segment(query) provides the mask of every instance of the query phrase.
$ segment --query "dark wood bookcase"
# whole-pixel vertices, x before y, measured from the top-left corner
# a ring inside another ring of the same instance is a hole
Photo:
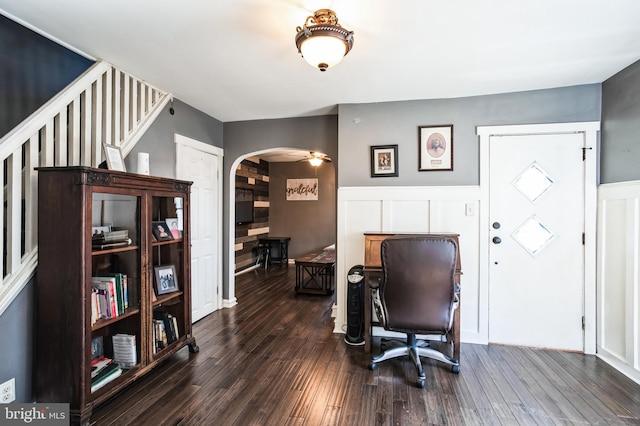
[[[38,169],[38,231],[39,259],[36,290],[36,332],[33,379],[36,402],[70,403],[71,424],[89,424],[93,407],[100,404],[138,379],[174,353],[188,345],[191,352],[199,351],[192,333],[189,219],[190,182],[86,167],[52,167]],[[135,366],[121,370],[121,374],[100,388],[92,390],[92,359],[97,345],[107,358],[113,358],[113,336],[117,334],[135,336]],[[129,306],[111,319],[95,315],[92,277],[113,274],[126,274],[126,292]],[[93,234],[97,228],[126,232],[128,240],[112,246],[94,244]],[[177,217],[183,228],[170,239],[155,238],[151,224]],[[176,338],[164,344],[156,344],[157,318],[170,318]],[[158,292],[158,277],[169,274],[169,280]]]

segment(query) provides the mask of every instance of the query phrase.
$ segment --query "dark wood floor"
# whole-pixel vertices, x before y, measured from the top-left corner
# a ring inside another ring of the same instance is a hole
[[[237,307],[218,311],[195,324],[193,331],[201,352],[192,354],[185,348],[158,369],[95,411],[91,420],[97,425],[421,425],[430,424],[469,425],[640,424],[640,387],[597,358],[580,354],[512,347],[462,344],[461,373],[456,375],[434,361],[423,361],[428,382],[423,390],[414,387],[415,371],[406,359],[382,362],[374,372],[366,368],[367,359],[361,347],[346,346],[343,336],[332,332],[331,297],[294,295],[294,267],[273,267],[269,271],[255,270],[240,276],[236,280]]]

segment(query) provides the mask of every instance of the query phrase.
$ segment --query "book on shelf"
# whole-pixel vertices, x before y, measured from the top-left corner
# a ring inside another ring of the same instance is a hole
[[[162,321],[162,326],[166,335],[166,345],[170,344],[174,342],[178,339],[177,325],[177,321],[174,321],[175,318],[170,314],[166,312],[162,311],[154,311],[153,316],[154,320]]]
[[[108,304],[107,304],[109,297],[106,289],[93,286],[91,296],[92,308],[92,312],[91,325],[95,324],[98,320],[102,319],[106,319],[108,316]]]
[[[126,239],[126,240],[106,242],[102,242],[94,240],[92,244],[92,249],[97,250],[104,250],[117,248],[126,247],[132,244],[132,239]]]
[[[100,303],[97,292],[97,289],[93,288],[92,287],[91,296],[90,294],[91,300],[91,325],[94,325],[100,318],[100,308],[99,303]]]
[[[174,331],[176,340],[180,337],[179,332],[178,326],[177,319],[175,316],[171,316],[171,319],[174,326]]]
[[[106,368],[113,363],[113,360],[109,358],[104,357],[100,357],[95,359],[94,358],[91,362],[91,363],[92,368],[91,375],[92,380]]]
[[[97,293],[97,307],[99,310],[99,318],[106,319],[114,318],[119,315],[117,307],[116,292],[116,281],[114,277],[92,277],[92,289],[97,289],[91,293]]]
[[[91,392],[94,392],[103,387],[107,384],[114,380],[122,374],[122,369],[117,363],[111,362],[101,369],[98,374],[94,378],[92,375],[91,386]]]
[[[129,238],[128,234],[128,230],[114,230],[112,231],[100,232],[96,232],[92,235],[92,239],[94,243],[98,242],[99,243],[103,243],[124,241]]]
[[[123,368],[133,368],[137,363],[136,336],[127,334],[115,334],[112,338],[114,357],[115,362],[119,364]]]
[[[116,295],[118,310],[119,315],[123,314],[129,305],[128,298],[128,284],[127,275],[122,273],[100,273],[96,278],[100,279],[102,277],[111,278],[115,278]]]
[[[154,346],[154,354],[160,350],[166,348],[168,344],[167,340],[167,336],[163,320],[153,319],[153,338],[155,343]]]
[[[124,300],[124,304],[125,310],[129,308],[129,301],[128,282],[128,276],[125,274],[123,274],[123,288]]]
[[[92,288],[91,301],[92,305],[91,320],[92,325],[96,323],[99,319],[109,319],[122,315],[129,306],[128,293],[128,279],[126,274],[118,273],[113,273],[109,274],[103,274],[99,276],[92,277]]]

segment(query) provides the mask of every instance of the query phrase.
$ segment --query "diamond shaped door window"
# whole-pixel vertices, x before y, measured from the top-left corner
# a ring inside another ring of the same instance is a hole
[[[516,242],[532,256],[536,256],[557,236],[552,232],[544,225],[540,221],[534,214],[528,219],[510,235]]]
[[[554,182],[544,170],[535,162],[530,165],[519,175],[512,181],[513,186],[517,189],[528,199],[533,203],[541,196],[553,186]]]

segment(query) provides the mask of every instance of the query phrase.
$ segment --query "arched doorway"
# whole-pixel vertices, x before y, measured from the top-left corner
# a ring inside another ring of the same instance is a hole
[[[235,160],[229,169],[229,203],[227,207],[229,216],[228,275],[229,290],[228,301],[231,306],[235,304],[235,276],[238,269],[238,258],[244,271],[252,270],[255,264],[255,257],[251,257],[252,249],[255,245],[259,236],[268,234],[291,237],[289,252],[290,259],[317,248],[335,243],[336,233],[336,174],[334,165],[328,157],[318,167],[314,167],[307,161],[311,151],[280,147],[244,154]],[[269,181],[269,192],[265,198],[262,189],[255,190],[257,195],[254,199],[259,211],[254,222],[237,228],[235,207],[236,201],[236,188],[251,189],[252,179],[264,179]],[[318,200],[297,202],[287,201],[285,197],[287,179],[309,178],[318,180],[320,190]],[[267,176],[263,176],[265,166],[260,164],[268,159]],[[264,209],[268,210],[266,223],[264,219]]]

